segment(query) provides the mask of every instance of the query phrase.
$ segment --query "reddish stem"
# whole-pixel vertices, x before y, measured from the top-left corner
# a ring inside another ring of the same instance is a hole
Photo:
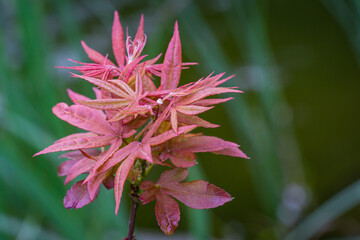
[[[135,221],[137,208],[138,208],[139,201],[138,190],[138,186],[134,185],[136,184],[131,184],[131,209],[129,222],[128,235],[124,240],[136,240],[134,234]]]

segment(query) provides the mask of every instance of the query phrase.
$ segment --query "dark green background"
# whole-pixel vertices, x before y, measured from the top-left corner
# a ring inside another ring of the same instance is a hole
[[[227,86],[238,86],[246,93],[234,95],[235,100],[220,106],[203,115],[206,120],[223,125],[217,129],[205,129],[204,133],[239,143],[242,149],[251,159],[247,160],[208,154],[199,154],[198,165],[190,170],[192,179],[202,178],[228,191],[236,199],[214,210],[190,210],[182,205],[180,227],[172,237],[165,237],[157,226],[152,203],[139,209],[136,230],[140,239],[353,239],[360,238],[360,160],[359,136],[360,108],[360,1],[325,0],[321,1],[250,0],[148,1],[0,0],[0,239],[122,239],[127,230],[128,200],[125,193],[122,203],[122,212],[115,217],[113,192],[103,189],[95,203],[78,210],[66,210],[61,203],[68,187],[62,185],[63,180],[57,177],[56,170],[61,161],[56,154],[32,158],[34,153],[49,145],[55,140],[77,130],[51,115],[51,107],[61,101],[69,102],[66,93],[66,87],[91,96],[91,86],[84,81],[70,78],[66,69],[54,69],[54,66],[69,66],[68,58],[89,62],[80,45],[80,40],[102,53],[111,53],[111,28],[114,9],[118,10],[123,26],[129,26],[129,34],[134,36],[141,13],[145,15],[145,30],[148,40],[144,53],[152,57],[166,50],[175,20],[179,22],[184,61],[193,61],[201,63],[183,72],[181,83],[195,81],[213,71],[236,75]],[[158,176],[159,169],[152,173],[153,178]]]

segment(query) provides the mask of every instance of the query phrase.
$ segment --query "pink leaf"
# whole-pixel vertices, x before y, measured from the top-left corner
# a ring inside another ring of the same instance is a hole
[[[139,198],[142,202],[144,205],[154,200],[156,196],[158,188],[153,186],[155,186],[155,183],[151,181],[145,181],[140,184],[140,189],[144,191],[140,196]]]
[[[149,143],[145,143],[141,144],[141,145],[138,150],[138,154],[137,157],[141,159],[143,159],[151,163],[153,162],[152,158],[151,147]]]
[[[150,144],[153,146],[155,146],[163,143],[179,135],[190,131],[196,128],[198,126],[194,125],[189,125],[191,126],[185,126],[178,128],[177,134],[172,130],[167,131],[163,133],[151,138],[150,140]]]
[[[125,98],[129,96],[124,92],[124,91],[110,83],[106,81],[101,80],[96,78],[84,76],[82,75],[73,74],[74,77],[77,77],[85,80],[97,86],[106,90],[111,93],[115,94],[117,96]]]
[[[65,184],[69,183],[71,181],[79,175],[89,171],[94,165],[95,163],[95,161],[91,159],[87,158],[84,158],[80,160],[75,164],[73,165],[69,171],[65,180]]]
[[[218,104],[226,102],[233,99],[233,97],[228,97],[230,98],[220,99],[202,99],[198,101],[197,101],[193,104],[195,104],[199,106],[206,106]]]
[[[66,209],[75,208],[73,209],[81,208],[86,205],[92,202],[94,200],[91,200],[88,191],[87,186],[82,184],[82,181],[78,181],[80,182],[75,183],[72,187],[67,193],[64,199],[64,205]],[[98,190],[96,194],[96,197],[99,191]]]
[[[107,190],[114,188],[114,182],[115,178],[114,175],[109,175],[109,176],[105,178],[103,182],[102,182],[106,189],[109,189]]]
[[[77,137],[72,139],[61,141],[59,141],[59,140],[52,145],[37,153],[33,156],[37,156],[39,155],[53,152],[64,151],[81,149],[92,148],[103,147],[109,145],[110,143],[114,138],[113,136],[89,136],[88,134],[84,133],[84,137],[81,137],[81,135],[76,133]]]
[[[178,86],[180,78],[181,72],[182,63],[181,48],[180,38],[178,28],[178,26],[177,21],[175,24],[173,36],[168,46],[168,48],[165,55],[162,72],[161,79],[161,88],[164,89],[174,89]]]
[[[89,98],[77,93],[72,91],[73,90],[67,89],[68,94],[72,102],[78,101],[80,100],[85,101],[90,100]]]
[[[177,115],[178,121],[187,125],[196,125],[200,127],[209,128],[215,128],[219,127],[219,125],[213,124],[207,121],[200,118],[201,117],[186,115],[181,113],[177,113]]]
[[[188,105],[184,106],[178,106],[177,105],[176,110],[186,115],[196,115],[211,109],[212,107],[207,107],[192,105]]]
[[[188,175],[188,171],[189,172],[187,169],[179,168],[173,168],[175,169],[168,170],[163,172],[157,182],[160,185],[167,185],[167,184],[171,185],[171,184],[183,181]]]
[[[118,109],[122,107],[128,106],[131,102],[129,100],[125,99],[122,99],[115,98],[111,99],[101,99],[82,101],[83,100],[76,101],[76,103],[92,108],[100,110],[113,110]]]
[[[114,14],[114,18],[112,30],[112,43],[114,55],[117,63],[119,67],[123,67],[125,62],[125,45],[123,29],[119,19],[119,16],[117,11],[115,11]]]
[[[170,112],[170,120],[172,128],[175,133],[177,133],[178,124],[177,117],[177,112],[175,108],[172,108]]]
[[[228,155],[230,156],[248,158],[242,151],[237,148],[240,147],[236,144],[231,142],[225,141],[219,138],[210,136],[196,136],[189,138],[185,141],[175,144],[170,149],[175,152],[183,151],[200,152],[212,152],[218,154]]]
[[[143,42],[144,40],[144,17],[142,13],[140,20],[137,32],[134,39],[134,43],[136,43],[138,41]]]
[[[128,145],[122,148],[117,151],[109,158],[105,161],[100,162],[100,161],[97,162],[94,168],[94,172],[99,173],[104,172],[115,166],[117,164],[124,160],[127,157],[139,147],[139,143],[137,142],[133,142]],[[91,173],[89,176],[89,178],[91,174],[92,175]]]
[[[93,172],[94,174],[98,168],[102,165],[118,151],[122,144],[122,139],[120,138],[112,142],[108,150],[101,155],[98,159],[94,166],[92,173],[90,174],[91,176]],[[90,175],[89,178],[91,177]]]
[[[84,41],[81,41],[82,46],[90,59],[94,62],[100,64],[106,64],[110,65],[115,66],[110,60],[106,59],[103,55],[89,47],[88,47]]]
[[[78,105],[74,105],[70,106],[64,103],[58,103],[53,109],[53,113],[58,117],[63,120],[79,128],[96,133],[101,134],[110,135],[114,135],[115,133],[114,131],[106,120],[106,117],[102,111],[97,110],[82,106]]]
[[[214,208],[223,205],[223,204],[232,200],[232,197],[225,191],[220,188],[216,187],[216,186],[202,180],[198,180],[189,182],[177,184],[166,184],[163,189],[169,194],[185,204],[190,207],[197,209],[201,209]]]
[[[83,153],[84,151],[87,155],[94,156],[98,156],[100,153],[100,151],[96,149],[84,149],[83,152],[79,151],[73,151],[65,153],[59,156],[59,158],[67,158],[73,160],[80,160],[84,158],[85,157]],[[94,134],[90,133],[89,136],[94,135],[92,136],[96,136],[96,134]],[[80,133],[81,135],[84,133]],[[71,136],[75,135],[73,134],[74,135],[69,135]],[[62,139],[64,139],[63,137]]]
[[[116,172],[114,189],[116,206],[115,213],[117,215],[119,208],[120,203],[123,190],[124,184],[130,171],[133,164],[136,158],[136,154],[132,154],[125,159]]]
[[[61,163],[61,164],[58,168],[58,176],[66,176],[69,172],[69,171],[73,165],[74,165],[79,161],[77,160],[68,160]]]
[[[196,161],[195,160],[196,158],[194,153],[190,152],[180,151],[182,152],[173,152],[171,153],[167,152],[163,152],[160,156],[160,158],[161,160],[169,158],[170,160],[176,167],[181,168],[188,168],[193,166],[196,165]]]
[[[172,235],[178,226],[178,222],[180,221],[180,212],[179,207],[176,201],[166,194],[161,191],[160,190],[156,197],[157,200],[155,206],[155,211],[156,217],[158,224],[163,232],[167,235]]]
[[[99,188],[100,190],[100,186],[103,181],[107,176],[108,173],[102,173],[93,178],[89,181],[87,182],[87,186],[89,194],[91,200],[94,200],[96,197],[98,190]]]
[[[186,105],[191,104],[193,103],[209,96],[225,93],[242,93],[242,91],[236,90],[237,89],[218,87],[214,88],[207,88],[203,89],[183,98],[183,99],[177,102],[178,105]]]

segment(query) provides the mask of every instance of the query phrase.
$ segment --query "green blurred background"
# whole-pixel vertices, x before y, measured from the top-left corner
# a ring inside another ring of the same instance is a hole
[[[111,53],[111,28],[114,9],[118,10],[123,26],[129,26],[130,36],[135,33],[141,13],[145,15],[145,31],[149,39],[144,52],[151,57],[166,50],[175,20],[179,21],[184,60],[201,63],[182,73],[182,83],[193,81],[214,71],[237,75],[227,84],[239,86],[246,93],[234,96],[234,100],[212,110],[202,117],[223,126],[217,129],[205,129],[204,133],[237,142],[251,159],[247,160],[200,153],[197,166],[190,169],[192,179],[202,178],[228,191],[236,198],[220,208],[209,210],[192,210],[182,206],[180,226],[173,236],[165,237],[157,226],[152,203],[139,208],[136,230],[138,239],[360,239],[360,150],[359,146],[360,96],[360,1],[322,0],[287,1],[283,0],[264,1],[248,0],[157,0],[151,1],[117,0],[84,0],[80,1],[60,0],[0,0],[0,239],[122,239],[127,230],[129,199],[124,195],[119,216],[114,216],[114,193],[103,188],[96,202],[79,210],[67,210],[61,205],[68,186],[63,187],[63,179],[57,177],[58,154],[32,158],[33,154],[76,129],[57,119],[51,112],[52,106],[61,101],[69,102],[66,93],[66,87],[91,96],[91,86],[84,81],[70,78],[67,71],[53,66],[71,66],[67,58],[89,62],[80,45],[80,39],[102,53]]]

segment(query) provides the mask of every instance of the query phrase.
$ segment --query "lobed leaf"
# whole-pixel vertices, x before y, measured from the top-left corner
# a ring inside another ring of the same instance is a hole
[[[197,209],[203,209],[214,208],[222,205],[232,200],[232,196],[222,189],[217,187],[214,185],[202,180],[196,180],[194,181],[177,184],[171,184],[167,183],[166,186],[162,187],[166,192],[186,205],[192,208]]]

